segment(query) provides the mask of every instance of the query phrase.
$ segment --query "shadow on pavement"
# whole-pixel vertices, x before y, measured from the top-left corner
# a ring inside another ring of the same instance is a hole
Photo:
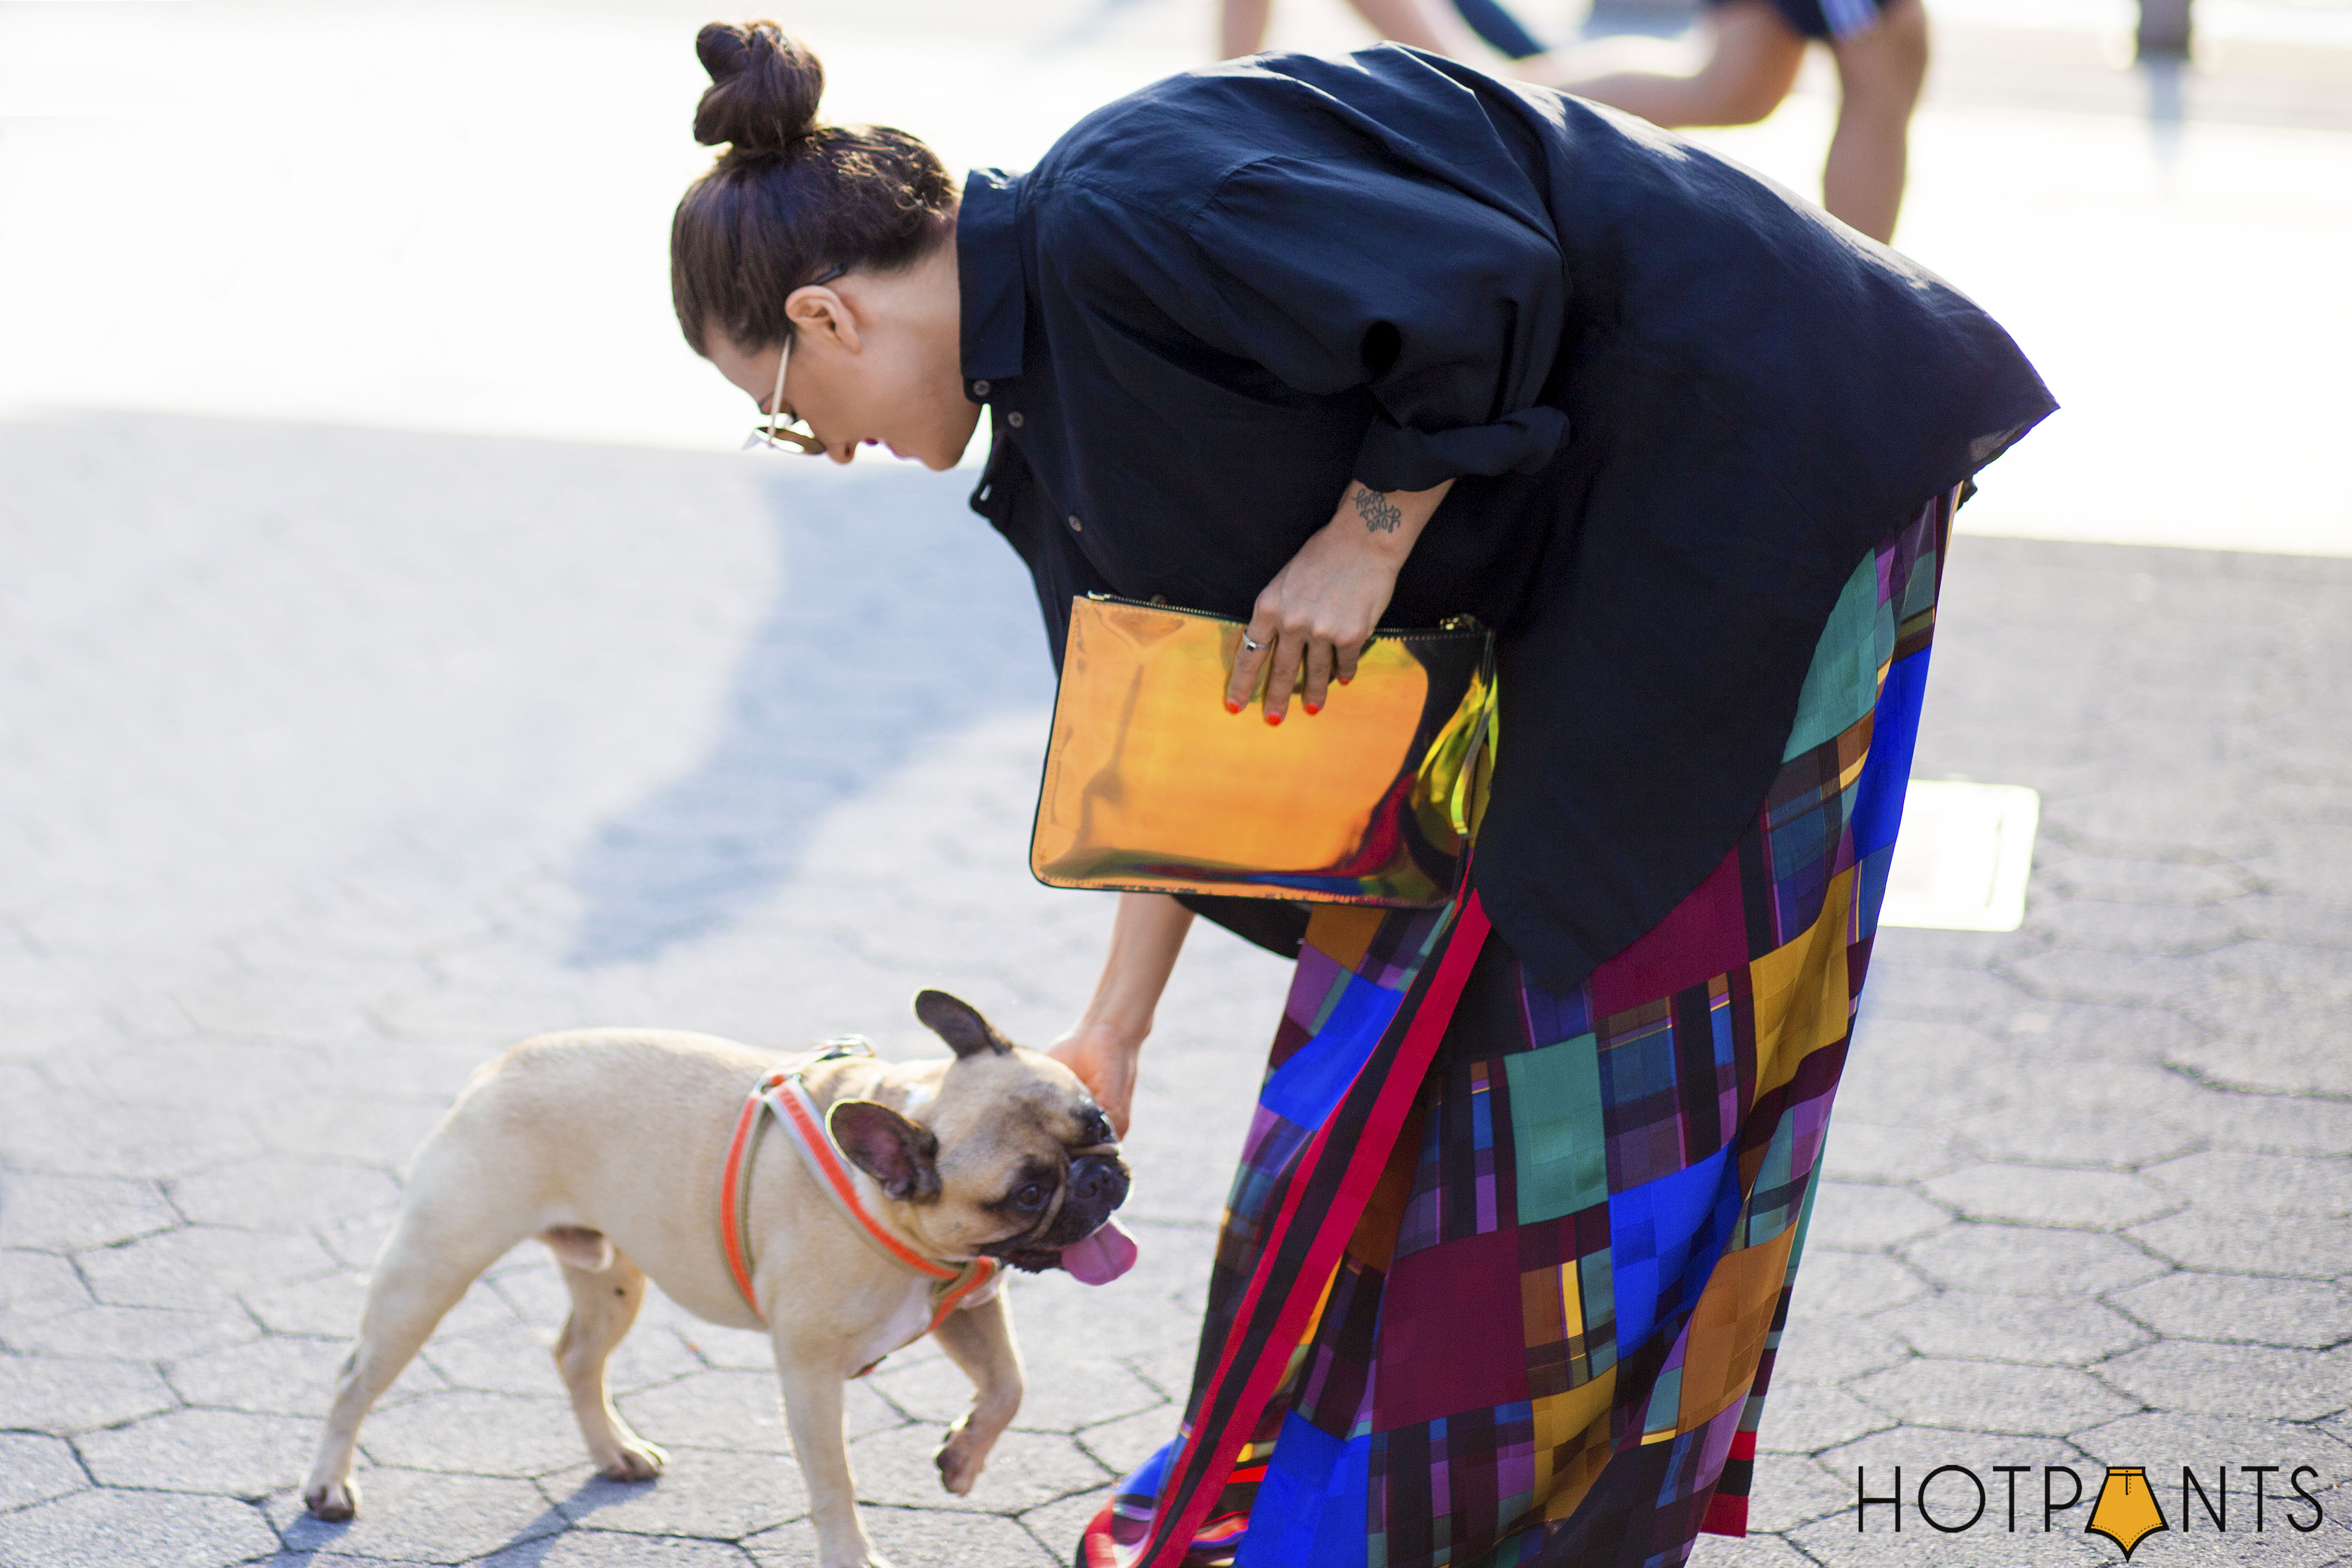
[[[780,472],[771,488],[782,587],[736,665],[715,733],[698,763],[601,826],[575,856],[569,877],[585,903],[567,959],[582,968],[650,958],[669,945],[722,926],[793,877],[816,820],[935,741],[997,712],[1050,703],[1054,681],[1028,577],[1011,550],[964,504],[974,473],[885,469],[843,473]]]

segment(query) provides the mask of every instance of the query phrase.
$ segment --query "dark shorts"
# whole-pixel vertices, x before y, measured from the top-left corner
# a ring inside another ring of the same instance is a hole
[[[1884,6],[1883,0],[1770,0],[1771,5],[1794,29],[1808,38],[1823,39],[1842,38],[1865,30],[1875,24]],[[1711,5],[1723,5],[1727,0],[1708,0]]]

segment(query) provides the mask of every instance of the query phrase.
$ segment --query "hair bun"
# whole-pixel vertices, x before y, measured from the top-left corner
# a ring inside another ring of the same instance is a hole
[[[814,134],[824,72],[815,55],[770,20],[742,25],[712,22],[699,30],[696,54],[713,80],[698,103],[694,125],[695,139],[703,145],[730,144],[736,153],[755,155],[784,153]]]

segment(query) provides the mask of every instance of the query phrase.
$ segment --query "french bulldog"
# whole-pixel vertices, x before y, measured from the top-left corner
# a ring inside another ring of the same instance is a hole
[[[347,1521],[359,1505],[351,1468],[362,1420],[475,1279],[519,1242],[536,1237],[555,1254],[572,1301],[553,1354],[593,1459],[613,1479],[651,1480],[667,1457],[625,1424],[607,1394],[605,1363],[637,1315],[649,1279],[688,1311],[718,1324],[766,1331],[772,1341],[789,1430],[812,1503],[822,1568],[866,1568],[879,1562],[859,1520],[843,1428],[845,1383],[921,1334],[932,1319],[933,1279],[890,1256],[823,1186],[772,1115],[755,1130],[746,1206],[751,1301],[735,1283],[719,1226],[722,1167],[748,1092],[779,1065],[767,1054],[719,1037],[681,1032],[604,1029],[551,1034],[524,1041],[479,1068],[417,1152],[398,1218],[373,1268],[357,1343],[343,1365],[303,1498],[315,1517]],[[1106,1283],[1132,1266],[1137,1251],[1113,1218],[1131,1183],[1107,1117],[1077,1079],[1058,1062],[1009,1042],[969,1005],[936,990],[917,995],[916,1016],[951,1047],[954,1058],[895,1064],[859,1055],[816,1061],[802,1077],[865,1209],[899,1246],[950,1268],[985,1257],[1032,1272],[1059,1266],[1087,1283]],[[1023,1398],[1023,1373],[1004,1296],[994,1277],[941,1316],[932,1332],[976,1389],[971,1405],[934,1456],[945,1489],[968,1493]]]

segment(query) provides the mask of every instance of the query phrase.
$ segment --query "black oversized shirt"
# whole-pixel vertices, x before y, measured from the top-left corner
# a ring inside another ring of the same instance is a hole
[[[994,450],[974,501],[1029,564],[1057,664],[1073,595],[1097,590],[1244,616],[1262,588],[1332,513],[1351,478],[1381,491],[1456,481],[1401,574],[1385,624],[1424,626],[1465,612],[1497,628],[1502,714],[1497,773],[1472,875],[1496,928],[1540,981],[1563,991],[1658,921],[1724,857],[1758,808],[1779,763],[1812,649],[1840,590],[1863,555],[1932,496],[1970,476],[2054,405],[2000,326],[1942,281],[1736,165],[1624,116],[1393,45],[1339,59],[1273,55],[1171,78],[1090,114],[1024,176],[975,173],[958,219],[964,369],[971,395],[991,406]]]

